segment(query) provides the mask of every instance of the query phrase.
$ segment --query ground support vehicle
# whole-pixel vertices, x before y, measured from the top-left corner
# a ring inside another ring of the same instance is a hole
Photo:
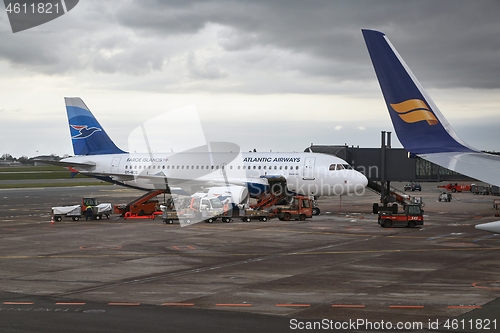
[[[224,209],[222,203],[218,198],[207,193],[196,193],[191,196],[189,203],[189,210],[195,211],[195,216],[197,220],[203,220],[207,223],[212,223],[220,216],[224,214]],[[225,218],[223,222],[229,222]],[[181,213],[182,209],[178,212]]]
[[[61,222],[63,217],[71,217],[74,221],[78,221],[81,217],[81,208],[82,210],[81,205],[75,205],[71,206],[52,207],[52,221]]]
[[[164,223],[171,224],[175,221],[180,221],[187,224],[197,221],[204,221],[207,223],[212,223],[220,217],[221,217],[223,222],[231,222],[231,217],[223,216],[224,212],[223,206],[220,200],[216,197],[210,196],[206,193],[196,193],[190,197],[185,198],[181,200],[177,200],[177,203],[172,202],[167,205],[160,205],[161,214]]]
[[[242,221],[246,222],[250,222],[252,220],[257,219],[263,222],[266,222],[270,217],[270,212],[267,210],[255,210],[250,208],[248,209],[240,209],[239,211],[239,215]]]
[[[281,220],[285,221],[289,221],[292,219],[300,220],[304,220],[307,218],[312,218],[312,211],[313,205],[310,198],[303,196],[293,196],[291,204],[282,206],[278,206],[272,211],[272,215],[277,216]]]
[[[444,202],[450,202],[452,198],[452,194],[447,192],[442,192],[439,197],[438,200],[439,202],[443,201]]]
[[[196,214],[194,210],[186,209],[181,209],[177,210],[169,208],[170,207],[163,205],[159,205],[162,212],[162,219],[164,223],[168,224],[172,224],[176,221],[181,221],[186,224],[190,224],[190,223],[195,221],[196,217]]]
[[[58,222],[62,220],[63,217],[71,217],[74,221],[78,221],[80,218],[85,217],[86,211],[88,209],[92,210],[91,219],[95,220],[99,220],[105,217],[109,219],[109,217],[112,211],[112,205],[109,203],[103,203],[99,204],[97,198],[83,198],[81,205],[62,206],[58,207],[52,207],[52,221]]]
[[[404,191],[417,191],[415,190],[421,191],[421,187],[420,183],[410,182],[404,186]]]
[[[414,228],[414,227],[423,225],[424,221],[423,215],[423,211],[420,204],[409,204],[404,207],[404,212],[395,214],[388,211],[384,212],[380,212],[378,216],[378,224],[385,228],[388,228],[394,226],[401,226]]]
[[[490,188],[490,192],[492,195],[496,195],[496,196],[500,195],[500,187],[495,185],[491,185]]]
[[[490,187],[481,185],[471,184],[471,191],[473,194],[480,195],[489,195],[490,193]]]
[[[471,191],[471,185],[467,184],[449,183],[447,184],[438,186],[438,188],[442,188],[453,193],[467,191]]]
[[[126,218],[154,218],[155,212],[157,212],[159,208],[159,201],[155,198],[159,195],[166,192],[163,190],[154,190],[146,193],[142,196],[126,204],[114,205],[114,212],[121,215]]]

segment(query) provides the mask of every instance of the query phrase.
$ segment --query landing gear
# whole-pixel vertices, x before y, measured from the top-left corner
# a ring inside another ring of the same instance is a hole
[[[308,197],[311,199],[312,205],[312,215],[315,216],[320,215],[321,211],[319,207],[317,207],[317,199],[320,197],[313,196]]]

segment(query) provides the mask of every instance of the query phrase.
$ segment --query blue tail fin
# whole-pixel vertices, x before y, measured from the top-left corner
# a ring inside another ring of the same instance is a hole
[[[406,150],[414,154],[420,154],[444,152],[461,152],[476,151],[459,138],[427,93],[423,88],[399,54],[384,34],[378,31],[370,30],[362,30],[363,35],[393,124],[398,137]]]
[[[76,155],[119,154],[117,153],[125,153],[116,146],[93,115],[88,108],[80,98],[65,98],[66,107],[74,153]]]

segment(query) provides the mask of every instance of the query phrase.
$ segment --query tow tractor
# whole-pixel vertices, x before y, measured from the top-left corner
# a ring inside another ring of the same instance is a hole
[[[308,218],[312,218],[313,212],[313,206],[310,198],[303,196],[294,196],[290,205],[278,206],[274,213],[281,220],[286,221],[290,221],[291,219],[302,220],[302,221]]]
[[[109,203],[99,203],[97,198],[85,197],[87,198],[82,198],[82,205],[63,206],[57,207],[52,207],[52,217],[53,221],[60,222],[63,217],[71,217],[73,221],[78,221],[81,217],[85,215],[85,212],[90,206],[92,211],[92,219],[99,220],[104,216],[109,219],[112,209],[112,205]]]
[[[423,215],[423,211],[420,204],[407,204],[404,208],[404,213],[394,213],[390,211],[384,211],[379,213],[378,218],[378,224],[385,228],[389,228],[393,226],[401,226],[413,228],[417,226],[423,225],[424,221]]]

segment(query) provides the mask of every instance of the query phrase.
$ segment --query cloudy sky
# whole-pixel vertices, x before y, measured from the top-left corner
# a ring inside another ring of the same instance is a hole
[[[0,154],[9,153],[16,157],[43,154],[72,154],[63,97],[81,97],[118,145],[126,151],[130,133],[140,124],[174,109],[196,105],[207,141],[232,141],[245,150],[301,151],[310,144],[343,144],[376,147],[380,145],[380,130],[393,130],[360,30],[368,28],[384,31],[461,138],[476,148],[500,151],[500,2],[476,0],[404,1],[314,1],[268,0],[264,1],[126,0],[119,1],[81,0],[75,8],[60,18],[35,28],[13,34],[5,10],[0,10]]]

